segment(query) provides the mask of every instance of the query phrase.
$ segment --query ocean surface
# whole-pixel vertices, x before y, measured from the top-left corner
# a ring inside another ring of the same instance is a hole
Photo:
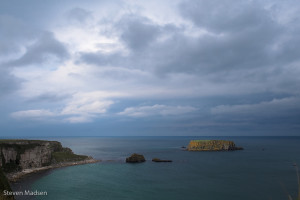
[[[78,137],[74,138],[40,138],[43,139],[60,141],[64,146],[69,147],[77,154],[89,155],[103,161],[99,163],[61,168],[48,171],[29,176],[24,180],[13,185],[14,189],[25,189],[47,191],[48,196],[37,196],[33,198],[20,197],[16,199],[74,200],[186,200],[278,200],[288,199],[288,194],[296,198],[298,190],[296,169],[294,163],[300,164],[300,137]],[[184,151],[180,148],[187,145],[191,139],[218,139],[233,140],[237,146],[245,147],[243,151],[223,152],[192,152]],[[126,164],[124,159],[133,153],[143,154],[147,161],[139,164]],[[172,159],[173,163],[155,163],[150,160],[156,157],[162,159]]]

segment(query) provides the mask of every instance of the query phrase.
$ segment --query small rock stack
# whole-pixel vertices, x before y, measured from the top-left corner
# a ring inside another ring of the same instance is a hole
[[[143,155],[137,154],[135,153],[133,154],[129,157],[126,158],[126,162],[129,163],[139,163],[144,162],[146,161]]]

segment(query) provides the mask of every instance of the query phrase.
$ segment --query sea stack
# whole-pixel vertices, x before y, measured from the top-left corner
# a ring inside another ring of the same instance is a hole
[[[191,140],[187,148],[188,151],[230,151],[239,150],[243,150],[243,148],[241,147],[236,147],[234,142],[233,141],[219,140]]]
[[[137,154],[135,153],[133,154],[129,157],[126,158],[126,162],[129,163],[138,163],[145,162],[145,159],[143,155]]]

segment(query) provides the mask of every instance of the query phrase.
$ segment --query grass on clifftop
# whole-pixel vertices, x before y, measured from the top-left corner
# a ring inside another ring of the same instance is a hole
[[[32,142],[30,143],[39,142],[48,142],[44,140],[35,140],[21,139],[0,139],[0,143],[15,142]]]
[[[223,142],[227,142],[227,140],[190,140],[193,142],[207,142],[216,141]]]
[[[84,160],[88,158],[88,156],[74,154],[71,152],[56,152],[52,153],[52,159],[53,159],[57,162],[67,162],[80,161]]]

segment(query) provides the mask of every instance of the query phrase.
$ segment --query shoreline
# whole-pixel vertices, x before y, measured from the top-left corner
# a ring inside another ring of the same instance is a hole
[[[52,164],[48,166],[36,168],[28,169],[24,169],[21,171],[16,172],[6,173],[6,176],[10,183],[11,182],[16,182],[24,178],[25,178],[25,176],[39,172],[44,171],[51,169],[60,168],[64,167],[80,165],[96,163],[101,162],[101,160],[96,160],[92,158],[93,159],[89,159],[80,161],[70,162],[66,162],[54,164]]]

